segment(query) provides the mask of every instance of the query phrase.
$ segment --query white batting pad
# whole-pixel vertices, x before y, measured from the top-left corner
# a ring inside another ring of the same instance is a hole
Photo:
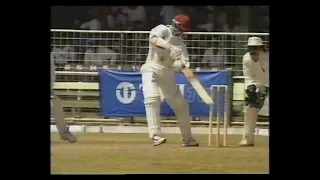
[[[145,104],[145,107],[147,120],[149,132],[149,137],[151,138],[155,135],[161,135],[161,125],[160,108],[160,102],[155,102],[153,103]]]

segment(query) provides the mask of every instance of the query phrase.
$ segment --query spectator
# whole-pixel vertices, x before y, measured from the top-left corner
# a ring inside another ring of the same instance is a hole
[[[131,29],[136,27],[134,26],[137,24],[139,24],[140,25],[145,23],[146,19],[146,15],[144,6],[127,6],[122,9],[122,12],[128,16],[129,23],[131,23]]]
[[[91,20],[82,24],[81,24],[80,28],[82,29],[97,30],[101,30],[101,22],[97,19],[95,18]],[[77,24],[79,21],[76,21]]]
[[[208,63],[211,68],[222,69],[224,68],[226,63],[227,63],[227,57],[225,51],[221,48],[218,47],[218,43],[214,43],[210,42],[207,45],[207,47],[210,47],[206,49],[204,54],[203,56],[202,63]]]
[[[163,24],[167,25],[172,24],[172,19],[177,15],[182,14],[182,10],[179,7],[175,6],[163,6],[160,13],[160,17],[161,15],[163,19]]]
[[[104,11],[105,10],[101,7],[92,7],[89,12],[90,17],[92,18],[91,20],[84,23],[80,25],[80,28],[83,29],[95,30],[99,30],[103,29],[103,24],[101,20],[99,20],[103,17]],[[77,24],[81,21],[77,20],[76,19],[76,24]]]
[[[103,46],[97,46],[97,44],[92,42],[90,43],[94,45],[92,46],[90,46],[85,53],[84,60],[84,64],[87,65],[95,65],[99,66],[106,65],[115,65],[115,64],[117,60],[117,53],[114,51],[106,47],[103,41],[99,44]]]
[[[220,12],[222,13],[218,14],[216,22],[217,27],[217,31],[227,32],[231,31],[230,30],[227,23],[227,14],[224,12]]]
[[[69,62],[67,61],[72,61],[76,60],[76,58],[74,48],[68,45],[66,45],[63,43],[60,44],[60,46],[59,43],[54,45],[58,45],[58,46],[53,47],[52,51],[51,53],[57,67],[60,67],[67,64]]]
[[[128,19],[121,11],[118,7],[112,7],[110,8],[110,12],[107,16],[107,22],[109,29],[114,30],[119,30],[126,26],[127,21]]]

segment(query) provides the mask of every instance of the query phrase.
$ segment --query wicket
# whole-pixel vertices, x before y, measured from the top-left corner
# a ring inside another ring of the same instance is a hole
[[[224,88],[224,93],[225,91],[224,97],[224,101],[223,106],[224,104],[223,119],[223,146],[227,146],[227,138],[228,132],[227,128],[228,124],[228,113],[227,115],[228,109],[228,86],[224,85],[213,85],[211,91],[211,95],[213,98],[215,93],[216,95],[216,99],[214,99],[214,105],[210,105],[209,116],[209,131],[208,142],[208,146],[212,146],[212,129],[213,113],[213,109],[215,105],[216,109],[216,131],[217,129],[216,138],[216,146],[219,147],[220,147],[220,117],[221,119],[220,107],[221,101],[220,103],[221,88]]]

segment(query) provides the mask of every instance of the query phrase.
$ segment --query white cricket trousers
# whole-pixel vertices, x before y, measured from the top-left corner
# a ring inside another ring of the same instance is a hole
[[[192,138],[189,114],[189,105],[187,101],[183,96],[176,84],[174,76],[174,71],[168,68],[158,69],[156,71],[147,64],[145,64],[141,67],[142,79],[143,91],[145,108],[149,131],[149,137],[152,138],[156,135],[161,135],[161,128],[160,123],[161,119],[160,114],[161,94],[168,104],[173,110],[176,116],[176,119],[181,132],[182,138],[185,140]]]
[[[244,110],[244,120],[243,135],[243,139],[247,139],[248,141],[253,143],[254,141],[254,131],[256,127],[256,123],[258,118],[258,113],[260,109],[258,109],[254,107],[250,107],[246,106]],[[264,86],[260,86],[256,85],[259,89],[264,90],[265,87]]]
[[[61,101],[59,97],[58,97],[52,92],[51,94],[53,97],[50,102],[51,104],[51,113],[54,118],[55,118],[56,124],[57,129],[60,135],[63,135],[67,130],[67,125],[65,119],[64,113]]]

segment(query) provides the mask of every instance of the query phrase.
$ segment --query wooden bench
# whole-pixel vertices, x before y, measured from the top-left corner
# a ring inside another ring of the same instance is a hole
[[[244,83],[234,83],[233,86],[233,101],[244,101],[245,94],[244,87]]]
[[[72,114],[75,115],[75,113],[77,110],[79,113],[76,115],[81,115],[80,114],[80,108],[87,108],[98,109],[100,108],[99,101],[99,84],[97,83],[74,82],[55,82],[53,87],[54,93],[60,97],[62,102],[62,106],[67,108],[71,108]],[[87,99],[90,98],[89,100]]]
[[[244,101],[245,93],[244,80],[244,76],[234,76],[232,77],[233,81],[233,101]]]

